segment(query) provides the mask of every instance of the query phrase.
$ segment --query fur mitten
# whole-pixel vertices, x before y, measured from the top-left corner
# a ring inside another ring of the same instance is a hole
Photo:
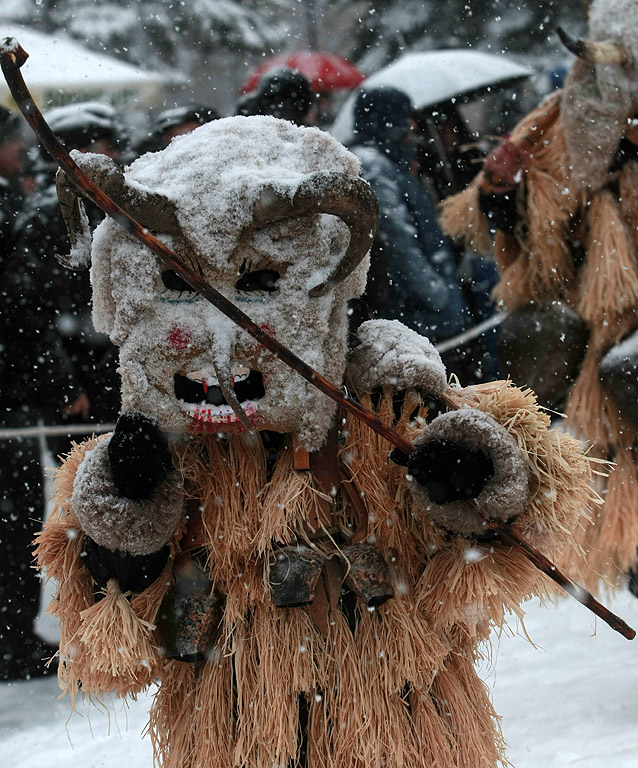
[[[416,503],[426,510],[431,519],[444,528],[469,537],[487,533],[486,525],[472,509],[480,509],[482,514],[489,519],[504,521],[510,520],[527,509],[530,495],[528,470],[524,457],[514,438],[488,414],[474,409],[463,408],[439,416],[430,423],[416,441],[417,448],[408,458],[409,483]]]

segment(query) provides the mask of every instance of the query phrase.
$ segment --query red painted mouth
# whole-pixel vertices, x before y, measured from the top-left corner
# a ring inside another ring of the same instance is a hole
[[[194,434],[239,433],[245,431],[245,427],[230,406],[209,406],[202,404],[197,407],[193,415],[189,431]],[[256,426],[259,420],[257,405],[249,401],[241,404],[244,412],[253,426]]]
[[[194,405],[192,420],[189,431],[193,433],[238,433],[244,431],[245,427],[225,398],[215,379],[207,378],[194,378],[176,374],[174,378],[174,386],[175,396],[183,402]],[[258,402],[266,394],[262,373],[253,369],[247,374],[236,375],[233,379],[234,391],[245,414],[253,425],[258,421]]]

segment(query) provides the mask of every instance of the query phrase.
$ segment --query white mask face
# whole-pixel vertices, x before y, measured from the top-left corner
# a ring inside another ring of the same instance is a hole
[[[297,433],[310,449],[321,445],[334,414],[333,403],[185,284],[174,272],[163,267],[155,256],[109,220],[96,229],[93,246],[93,280],[96,324],[121,346],[120,367],[124,410],[139,410],[155,418],[163,429],[178,432],[232,433],[246,428],[237,414],[238,404],[253,428]],[[323,296],[311,298],[309,290],[324,280],[342,259],[350,242],[349,229],[338,217],[326,214],[307,214],[256,229],[250,226],[255,197],[266,181],[251,167],[229,171],[226,185],[219,182],[220,168],[214,163],[217,176],[208,189],[201,178],[201,161],[195,177],[203,190],[198,199],[172,197],[184,237],[159,235],[166,244],[178,252],[206,281],[234,303],[254,321],[326,377],[340,385],[345,370],[347,350],[347,302],[364,289],[367,258],[348,277]],[[141,182],[148,186],[152,158],[162,158],[155,187],[168,198],[173,188],[186,188],[184,166],[162,156],[197,140],[201,130],[214,139],[213,123],[181,138],[163,152],[141,158]],[[312,141],[326,144],[321,164],[333,160],[334,169],[355,175],[358,169],[355,159],[327,134],[282,123],[287,134],[312,131]],[[266,118],[230,118],[229,121],[267,121],[255,127],[255,136],[269,136],[274,176],[278,173],[277,152],[282,150],[289,167],[294,157],[289,147],[281,144],[282,122]],[[287,185],[313,172],[303,151],[298,155],[303,175],[285,168]],[[138,182],[135,163],[126,182]],[[171,184],[170,172],[177,169],[177,180]]]

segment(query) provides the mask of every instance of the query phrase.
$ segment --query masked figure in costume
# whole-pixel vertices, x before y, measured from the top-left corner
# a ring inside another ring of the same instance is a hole
[[[569,428],[594,446],[592,455],[615,462],[615,470],[599,484],[606,504],[593,510],[584,541],[592,589],[601,576],[611,583],[621,580],[635,562],[638,543],[638,464],[636,459],[638,416],[636,375],[638,368],[638,105],[635,92],[638,85],[638,6],[629,0],[597,0],[590,5],[588,41],[574,41],[562,33],[564,41],[577,54],[562,90],[552,95],[514,129],[510,137],[492,152],[475,182],[462,193],[444,202],[443,223],[449,235],[463,238],[479,249],[489,248],[495,229],[494,248],[501,275],[496,294],[514,312],[505,324],[502,336],[506,367],[518,383],[530,385],[545,405],[565,410]]]
[[[38,539],[38,561],[59,584],[50,610],[61,618],[59,680],[69,695],[132,695],[156,684],[149,728],[158,764],[170,768],[293,765],[354,767],[391,765],[489,768],[502,758],[502,740],[486,690],[474,668],[479,642],[529,595],[550,592],[550,582],[520,554],[496,539],[475,511],[506,524],[554,560],[569,557],[573,531],[590,499],[589,463],[577,441],[552,429],[531,394],[502,381],[464,389],[450,387],[440,358],[428,340],[394,321],[366,321],[348,349],[348,302],[363,292],[376,219],[376,199],[359,175],[359,161],[326,133],[269,117],[232,117],[209,123],[123,170],[102,156],[74,156],[99,185],[262,327],[418,446],[401,464],[389,459],[390,444],[309,384],[231,322],[108,217],[91,234],[67,180],[60,178],[60,195],[75,246],[66,262],[77,269],[88,264],[90,247],[95,324],[120,347],[122,410],[114,433],[74,447],[56,476],[56,508]]]

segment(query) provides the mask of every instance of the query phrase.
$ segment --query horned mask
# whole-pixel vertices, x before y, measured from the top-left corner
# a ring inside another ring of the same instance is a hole
[[[597,188],[606,182],[608,169],[614,157],[619,142],[626,130],[630,119],[638,114],[638,6],[634,0],[593,0],[589,13],[589,40],[572,40],[564,33],[560,34],[564,43],[577,57],[566,80],[561,110],[567,148],[570,158],[573,178]]]
[[[376,198],[359,175],[358,160],[326,133],[267,117],[235,117],[212,122],[174,140],[165,150],[140,157],[125,172],[104,156],[74,154],[74,158],[104,191],[183,259],[208,282],[247,313],[257,323],[330,380],[342,382],[347,352],[347,302],[364,291],[368,250],[376,229]],[[295,433],[309,451],[319,448],[335,415],[332,403],[217,310],[109,217],[90,236],[82,210],[63,176],[57,184],[73,246],[69,265],[78,268],[87,263],[90,248],[94,324],[119,347],[123,411],[137,410],[155,418],[166,431],[227,433],[248,427]]]

